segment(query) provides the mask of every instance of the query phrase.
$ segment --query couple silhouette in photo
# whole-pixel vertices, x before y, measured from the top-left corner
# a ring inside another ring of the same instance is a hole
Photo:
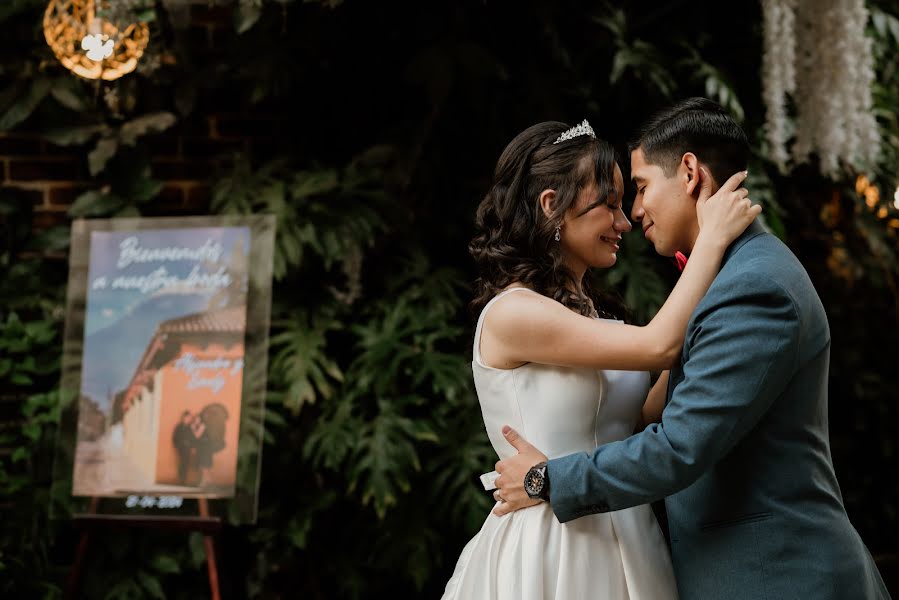
[[[172,440],[176,451],[178,463],[178,484],[199,487],[209,484],[213,462],[213,455],[225,447],[224,435],[227,410],[220,404],[209,404],[196,414],[187,409],[183,411],[178,423],[174,428]]]

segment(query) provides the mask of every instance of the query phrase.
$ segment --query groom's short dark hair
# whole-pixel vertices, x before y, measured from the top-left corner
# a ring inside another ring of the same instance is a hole
[[[700,97],[693,97],[682,101],[653,115],[639,130],[636,138],[629,143],[629,152],[641,147],[647,163],[660,166],[668,177],[673,176],[684,153],[691,152],[710,167],[713,176],[720,186],[733,174],[746,169],[750,151],[747,136],[742,129],[720,105],[711,100]]]

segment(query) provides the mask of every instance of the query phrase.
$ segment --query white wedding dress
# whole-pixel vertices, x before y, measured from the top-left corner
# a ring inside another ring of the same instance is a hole
[[[501,600],[664,600],[678,598],[669,553],[650,505],[644,505],[608,513],[590,515],[561,524],[547,502],[499,517],[490,513],[481,529],[461,552],[454,573],[445,588],[443,600]],[[557,367],[531,363],[512,369],[495,369],[482,364],[479,351],[480,336],[485,314],[498,299],[511,292],[536,293],[522,288],[513,288],[497,295],[486,305],[479,318],[474,341],[473,375],[488,435],[498,456],[503,459],[517,452],[502,436],[501,427],[508,424],[550,458],[591,451],[598,445],[631,436],[649,388],[649,373]]]

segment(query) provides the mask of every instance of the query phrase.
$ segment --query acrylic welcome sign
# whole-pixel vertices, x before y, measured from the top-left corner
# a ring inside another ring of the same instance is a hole
[[[61,401],[60,435],[54,472],[57,497],[68,490],[73,498],[122,498],[121,508],[177,509],[185,498],[219,499],[234,522],[255,521],[264,400],[274,229],[274,218],[265,216],[211,217],[80,220],[73,223]]]

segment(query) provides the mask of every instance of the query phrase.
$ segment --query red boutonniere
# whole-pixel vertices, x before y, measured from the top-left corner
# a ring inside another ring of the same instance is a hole
[[[675,252],[675,259],[677,267],[679,271],[683,271],[687,264],[688,260],[686,256],[681,252]]]

